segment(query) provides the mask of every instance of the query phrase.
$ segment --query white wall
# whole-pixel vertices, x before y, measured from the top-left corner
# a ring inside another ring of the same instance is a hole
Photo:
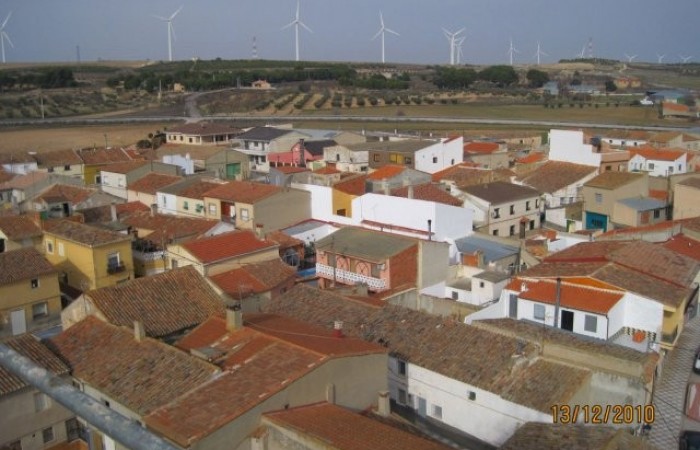
[[[552,129],[549,134],[549,139],[550,147],[548,159],[551,161],[561,161],[591,166],[599,167],[601,163],[601,154],[593,152],[593,146],[584,143],[583,131],[558,130]]]
[[[311,217],[317,220],[340,223],[349,225],[353,223],[352,219],[346,217],[333,214],[333,192],[331,187],[297,183],[291,183],[292,188],[300,189],[311,193]]]
[[[472,278],[472,299],[474,304],[481,305],[490,302],[499,298],[502,290],[507,284],[509,280],[505,280],[495,283],[477,278]],[[483,283],[484,287],[481,287],[481,283]]]
[[[565,307],[560,307],[559,327],[561,327],[561,311],[570,311],[574,312],[573,332],[577,334],[604,339],[608,339],[608,319],[606,316],[589,312],[577,310]],[[518,299],[518,314],[517,319],[521,320],[525,319],[546,324],[554,327],[555,305],[529,301],[531,300]],[[597,316],[597,325],[596,332],[591,332],[584,329],[586,315]],[[545,321],[534,319],[534,304],[544,305],[545,309]]]
[[[688,170],[686,153],[674,161],[648,160],[639,154],[635,154],[630,160],[628,164],[628,171],[637,171],[648,172],[650,176],[661,177],[665,177],[669,175],[686,173]]]
[[[463,139],[461,136],[449,141],[445,139],[435,144],[420,150],[415,153],[415,169],[421,171],[432,174],[457,164],[463,161]]]
[[[186,154],[184,157],[180,155],[164,155],[162,159],[163,163],[175,165],[181,167],[183,170],[185,175],[190,175],[194,174],[194,161],[191,159],[189,154]]]
[[[621,328],[626,326],[632,328],[652,332],[661,333],[663,321],[663,305],[659,303],[633,293],[627,292],[621,300],[610,311],[608,315],[610,319],[610,335],[614,334]]]
[[[101,171],[101,190],[106,193],[125,199],[127,198],[127,188],[126,186],[127,182],[125,174],[115,173],[105,171]]]
[[[158,192],[156,193],[157,205],[157,209],[159,213],[166,214],[177,214],[177,209],[176,196],[173,194],[169,194]]]
[[[562,233],[558,233],[556,240],[549,240],[547,243],[548,253],[554,253],[560,251],[582,242],[588,242],[589,238],[584,236],[572,234]]]
[[[392,399],[398,400],[398,388],[405,389],[412,397],[413,402],[412,407],[417,410],[419,397],[426,400],[426,416],[469,434],[496,446],[500,446],[523,424],[529,421],[551,423],[551,415],[507,401],[497,395],[415,365],[407,363],[407,372],[405,377],[398,375],[395,358],[390,358],[390,377],[389,384]],[[435,417],[433,406],[440,406],[442,410],[442,418]],[[469,392],[473,392],[477,395],[474,400],[469,400]]]

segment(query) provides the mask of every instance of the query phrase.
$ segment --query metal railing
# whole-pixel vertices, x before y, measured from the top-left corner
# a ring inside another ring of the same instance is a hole
[[[371,290],[382,290],[387,289],[385,280],[368,276],[345,270],[332,267],[324,264],[316,263],[316,274],[324,278],[346,284],[366,284]]]

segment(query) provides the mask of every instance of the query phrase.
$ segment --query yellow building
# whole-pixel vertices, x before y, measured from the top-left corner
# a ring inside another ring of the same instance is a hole
[[[334,184],[333,187],[332,197],[333,213],[341,216],[352,217],[352,200],[365,194],[367,176],[363,174]]]
[[[0,255],[0,338],[48,328],[60,324],[61,302],[57,271],[36,249],[30,247],[2,253]]]
[[[46,258],[57,268],[64,283],[82,291],[116,285],[134,277],[131,241],[131,236],[99,228],[68,220],[52,220],[44,223],[44,236],[43,245]]]

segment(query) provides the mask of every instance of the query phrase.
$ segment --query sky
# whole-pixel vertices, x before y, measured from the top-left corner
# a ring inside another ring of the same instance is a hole
[[[657,55],[666,55],[663,62],[678,62],[680,55],[693,56],[692,61],[700,61],[700,0],[307,0],[300,0],[300,18],[313,32],[300,29],[300,52],[302,60],[327,61],[381,62],[381,39],[371,40],[380,27],[379,15],[381,10],[386,26],[401,35],[386,35],[386,62],[436,64],[450,62],[450,46],[441,28],[454,31],[465,27],[462,63],[475,64],[507,64],[510,39],[514,45],[514,64],[535,64],[538,40],[546,56],[541,57],[542,63],[575,58],[592,38],[592,55],[596,57],[624,60],[626,55],[637,55],[635,61],[657,62]],[[169,16],[183,6],[173,21],[176,39],[173,43],[173,58],[177,60],[204,59],[251,59],[255,37],[258,57],[262,59],[294,60],[294,29],[281,29],[295,18],[296,0],[0,0],[0,21],[12,10],[12,16],[4,29],[14,44],[14,49],[5,43],[6,62],[77,61],[79,51],[81,60],[168,60],[167,24],[152,16]]]

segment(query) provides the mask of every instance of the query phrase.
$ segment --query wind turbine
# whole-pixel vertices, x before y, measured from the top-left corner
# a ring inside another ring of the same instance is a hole
[[[463,44],[466,39],[466,36],[460,38],[455,41],[456,49],[456,61],[457,65],[461,64],[461,58],[464,54],[463,53],[463,47],[462,49]]]
[[[10,46],[14,48],[14,46],[9,36],[5,30],[5,28],[13,12],[10,12],[0,26],[0,45],[2,48],[2,64],[6,63],[5,50],[5,39],[10,45]]]
[[[457,40],[456,37],[460,34],[465,31],[465,27],[453,33],[449,31],[444,28],[442,28],[443,31],[450,44],[450,64],[453,65],[455,64],[455,53]]]
[[[691,56],[687,56],[679,55],[679,57],[682,61],[682,63],[688,63],[688,61],[693,57]]]
[[[658,64],[662,64],[662,62],[665,56],[665,54],[663,55],[658,54],[656,55],[657,57],[657,62]]]
[[[303,23],[300,19],[300,5],[299,0],[297,2],[296,15],[294,20],[288,24],[281,28],[284,29],[294,26],[295,28],[295,51],[296,61],[299,61],[299,25],[311,33],[313,31]]]
[[[185,5],[181,5],[172,15],[167,18],[159,16],[152,16],[167,23],[168,39],[168,53],[169,61],[173,61],[172,54],[172,40],[175,39],[175,35],[174,28],[172,22],[175,17],[182,9]]]
[[[537,65],[540,65],[540,57],[543,56],[549,56],[548,54],[541,50],[540,42],[538,40],[537,45],[537,51],[535,55],[537,61]]]
[[[624,54],[624,57],[627,59],[628,63],[632,63],[633,61],[637,56],[638,55],[630,55]]]
[[[398,36],[400,35],[398,33],[388,28],[386,28],[383,20],[383,16],[380,10],[380,22],[381,26],[378,32],[373,36],[372,40],[376,39],[380,34],[381,36],[382,59],[381,61],[384,65],[385,61],[385,33],[388,32]]]
[[[514,53],[521,53],[513,46],[513,42],[511,37],[510,42],[509,50],[507,52],[509,55],[509,59],[511,67],[513,64],[513,59]]]

